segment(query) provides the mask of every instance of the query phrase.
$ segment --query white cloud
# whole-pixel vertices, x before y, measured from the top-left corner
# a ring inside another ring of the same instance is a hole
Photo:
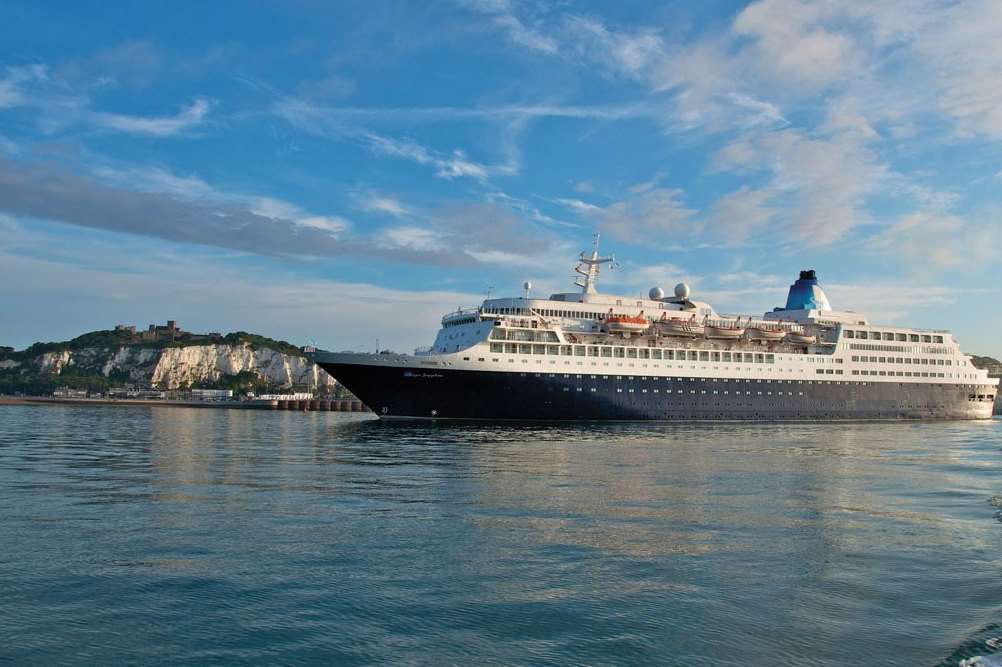
[[[861,110],[859,101],[851,98],[842,98],[829,106],[825,127],[828,131],[855,133],[861,140],[879,139],[879,134],[874,128]]]
[[[551,54],[557,53],[558,49],[557,43],[552,39],[535,30],[528,28],[518,18],[511,14],[504,14],[496,16],[492,19],[494,24],[506,31],[509,38],[513,43],[531,50]]]
[[[666,57],[664,43],[654,30],[644,30],[629,32],[611,30],[595,18],[579,16],[570,16],[565,19],[565,29],[568,40],[579,53],[602,65],[609,71],[624,74],[637,80],[649,79],[651,68],[662,61]]]
[[[581,200],[572,198],[555,198],[553,201],[564,206],[570,210],[580,213],[591,213],[598,212],[602,209],[599,206],[585,202]]]
[[[732,26],[733,34],[750,38],[759,63],[769,75],[786,83],[795,85],[822,86],[842,78],[860,69],[860,49],[849,36],[826,25],[833,16],[832,4],[797,0],[762,0],[746,7],[735,19]]]
[[[367,210],[382,212],[399,217],[405,216],[410,214],[410,209],[402,204],[397,199],[387,196],[375,196],[367,202]]]
[[[751,189],[745,186],[718,199],[714,204],[706,222],[707,233],[726,245],[735,245],[743,243],[757,234],[766,231],[775,219],[776,212],[770,201],[772,195],[769,191]]]
[[[746,200],[753,199],[755,214],[748,219],[753,223],[761,223],[771,218],[770,206],[786,226],[784,238],[798,240],[811,245],[826,245],[841,239],[848,232],[870,220],[864,205],[866,199],[888,179],[890,171],[854,132],[814,138],[799,129],[789,129],[744,138],[728,145],[715,156],[714,165],[716,169],[746,173],[765,172],[771,176],[768,185],[757,192],[747,191],[741,197]]]
[[[924,272],[933,269],[965,269],[976,270],[998,257],[998,245],[996,240],[1002,229],[992,216],[987,224],[982,220],[971,220],[948,214],[920,212],[904,216],[895,224],[871,241],[874,248],[901,258],[921,267]]]
[[[414,215],[414,211],[411,207],[404,204],[396,197],[370,188],[360,188],[351,192],[356,207],[364,211],[378,213],[400,218],[408,217]]]
[[[33,317],[0,320],[0,340],[22,346],[39,339],[68,338],[89,330],[111,327],[114,323],[159,321],[168,316],[178,320],[185,329],[197,331],[252,331],[301,345],[313,341],[324,349],[373,349],[377,337],[382,347],[404,352],[432,343],[442,315],[461,306],[478,305],[484,296],[459,291],[394,288],[366,283],[319,279],[262,266],[253,272],[211,256],[173,255],[141,244],[124,253],[120,242],[107,246],[93,241],[87,248],[99,260],[87,265],[0,251],[0,282],[9,283],[24,275],[38,276],[18,290],[7,290],[0,294],[0,307],[9,312],[27,312],[43,302],[51,306]],[[41,236],[54,251],[67,240]]]
[[[322,215],[305,211],[297,205],[276,198],[236,192],[226,192],[211,185],[195,175],[179,175],[158,166],[144,167],[126,167],[107,165],[100,165],[92,169],[92,173],[107,183],[144,192],[169,194],[179,199],[196,202],[207,202],[222,206],[231,205],[245,206],[252,213],[270,218],[291,222],[296,225],[328,232],[334,237],[350,229],[351,223],[340,216]]]
[[[25,66],[14,66],[6,68],[6,76],[0,80],[0,108],[16,107],[26,104],[30,101],[30,96],[24,91],[24,86],[31,83],[45,81],[48,77],[48,70],[44,65],[36,64]]]
[[[684,192],[676,188],[656,188],[647,190],[629,198],[592,212],[593,218],[598,221],[603,230],[617,238],[632,243],[651,244],[663,246],[672,244],[678,237],[691,237],[699,231],[699,225],[694,219],[696,211],[685,206],[684,201]]]
[[[328,232],[334,237],[350,228],[350,223],[346,220],[336,216],[326,216],[307,213],[297,205],[281,200],[269,197],[251,197],[249,200],[251,212],[269,218],[291,221],[298,225]]]
[[[651,287],[659,286],[668,294],[672,293],[673,286],[681,281],[694,284],[697,279],[692,273],[683,268],[671,263],[664,263],[644,265],[639,265],[627,263],[623,268],[611,271],[605,271],[602,275],[602,282],[611,289],[621,292],[629,292],[646,296]]]
[[[929,308],[936,309],[940,319],[944,308],[971,296],[971,290],[938,285],[879,283],[868,282],[855,284],[837,283],[825,284],[824,289],[832,302],[833,308],[848,309],[865,314],[877,323],[890,323],[913,320],[915,312]]]
[[[383,242],[393,247],[421,250],[434,250],[440,243],[439,237],[433,230],[412,226],[401,226],[386,229],[381,232],[380,237]]]
[[[179,175],[158,166],[136,167],[123,167],[104,164],[92,167],[92,173],[107,182],[149,192],[162,192],[188,199],[205,198],[223,200],[227,198],[203,180],[194,175]]]
[[[181,109],[176,115],[167,117],[143,117],[103,112],[91,112],[89,116],[90,122],[96,126],[126,133],[160,137],[175,136],[201,125],[213,105],[207,100],[201,98]]]
[[[939,90],[935,100],[943,112],[956,120],[962,130],[983,133],[996,138],[1002,138],[1002,4],[994,0],[975,0],[950,5],[928,24],[925,31],[912,42],[914,52],[934,75]]]
[[[467,159],[465,153],[455,149],[451,155],[436,152],[410,139],[396,139],[366,132],[364,138],[371,151],[388,156],[408,160],[423,165],[429,165],[436,169],[435,175],[441,178],[450,179],[469,177],[482,182],[487,180],[490,168]]]
[[[556,54],[559,49],[557,42],[552,38],[533,28],[528,27],[523,21],[514,14],[511,3],[505,0],[458,0],[458,4],[472,11],[490,16],[491,24],[504,32],[510,41],[517,46],[523,47],[529,50],[551,55]]]

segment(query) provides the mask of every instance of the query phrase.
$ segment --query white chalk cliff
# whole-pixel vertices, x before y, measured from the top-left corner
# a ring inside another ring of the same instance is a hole
[[[222,375],[236,375],[242,372],[252,372],[275,388],[286,388],[294,386],[333,387],[335,380],[306,357],[284,353],[267,347],[253,346],[245,342],[233,344],[222,343],[179,347],[153,348],[140,346],[92,347],[62,350],[41,354],[30,361],[18,362],[5,359],[5,368],[33,365],[35,370],[59,374],[69,367],[98,372],[107,377],[113,373],[126,374],[132,382],[172,389],[185,385],[217,381]]]

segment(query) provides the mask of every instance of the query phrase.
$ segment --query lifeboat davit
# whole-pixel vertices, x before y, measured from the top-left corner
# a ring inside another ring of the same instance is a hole
[[[733,340],[740,338],[744,334],[745,329],[735,323],[718,322],[705,325],[705,334],[706,338]]]
[[[758,326],[747,329],[749,339],[770,342],[775,342],[780,341],[786,336],[786,332],[782,329],[763,326]]]
[[[605,321],[605,328],[610,333],[639,333],[644,331],[650,326],[650,322],[642,315],[635,316],[621,315],[608,315]]]
[[[785,341],[796,344],[813,344],[817,340],[815,336],[802,333],[790,332],[786,334]]]

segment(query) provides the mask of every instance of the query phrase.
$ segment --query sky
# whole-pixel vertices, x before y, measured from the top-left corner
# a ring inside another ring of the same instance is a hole
[[[966,352],[1002,356],[1002,1],[886,0],[876,3],[791,0],[591,3],[503,0],[404,2],[23,2],[0,0],[0,344],[18,347],[130,322],[141,327],[173,318],[189,331],[248,331],[328,349],[410,349],[430,344],[444,312],[481,303],[487,293],[517,296],[528,279],[536,296],[572,290],[574,258],[600,233],[603,252],[615,253],[620,267],[602,275],[599,290],[636,296],[683,281],[721,313],[761,313],[785,302],[786,291],[801,269],[815,268],[835,308],[861,311],[873,322],[954,330]]]

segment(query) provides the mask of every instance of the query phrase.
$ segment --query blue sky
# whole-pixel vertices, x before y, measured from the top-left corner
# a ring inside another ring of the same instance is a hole
[[[597,231],[622,268],[604,277],[603,290],[635,294],[683,280],[720,311],[759,313],[783,303],[787,287],[801,268],[816,268],[835,307],[865,311],[873,321],[955,329],[967,352],[1002,355],[999,240],[1002,181],[1002,3],[993,1],[893,0],[871,3],[764,0],[753,2],[590,3],[469,0],[446,2],[23,3],[0,0],[0,344],[21,346],[127,322],[141,325],[172,318],[195,331],[247,330],[333,349],[391,346],[401,351],[429,343],[443,311],[478,303],[491,285],[497,294],[516,294],[526,278],[542,293],[570,290],[573,259]]]

